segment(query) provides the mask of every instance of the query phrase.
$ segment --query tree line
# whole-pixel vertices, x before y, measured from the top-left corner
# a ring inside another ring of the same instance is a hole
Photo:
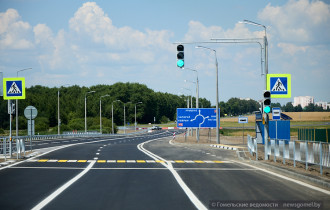
[[[102,104],[102,130],[106,132],[111,132],[112,125],[111,121],[112,115],[112,105],[114,116],[114,124],[120,126],[124,124],[124,105],[125,103],[126,123],[134,126],[135,120],[135,105],[136,107],[136,119],[139,124],[158,123],[165,123],[176,120],[176,109],[180,107],[186,107],[186,101],[187,97],[182,95],[180,96],[168,93],[156,92],[149,88],[145,85],[136,83],[116,83],[112,85],[98,85],[89,87],[82,87],[76,86],[53,88],[37,85],[26,89],[26,100],[18,100],[19,119],[19,129],[27,129],[27,121],[23,114],[26,107],[30,105],[34,106],[38,111],[38,115],[35,121],[35,128],[36,132],[49,130],[51,128],[56,134],[58,121],[58,91],[60,100],[60,113],[61,131],[84,130],[85,102],[85,95],[87,100],[87,119],[88,129],[93,130],[98,130],[100,122],[100,99]],[[0,129],[9,130],[9,118],[7,104],[7,100],[0,100]],[[199,99],[200,106],[207,108],[211,107],[211,102],[204,98]],[[13,121],[12,126],[15,130],[15,115],[13,115]],[[196,106],[194,101],[193,106]],[[94,91],[91,93],[87,92]]]
[[[188,96],[157,92],[149,88],[145,85],[136,83],[119,83],[111,85],[98,85],[89,87],[81,87],[76,85],[68,87],[53,88],[37,85],[26,89],[26,100],[18,100],[19,117],[18,120],[20,130],[27,129],[27,121],[23,114],[26,107],[30,105],[36,107],[38,111],[38,115],[35,121],[35,126],[36,132],[48,131],[52,129],[53,133],[57,133],[58,115],[58,93],[59,91],[60,107],[61,131],[84,130],[85,102],[85,95],[87,99],[87,119],[88,129],[93,130],[99,130],[100,99],[102,103],[102,130],[106,132],[111,132],[112,124],[112,106],[113,104],[114,122],[114,127],[124,125],[124,105],[125,103],[126,122],[133,126],[135,121],[135,105],[136,107],[136,117],[138,124],[158,123],[165,123],[176,120],[176,109],[187,107],[187,99],[192,100],[193,107],[196,107],[196,98]],[[249,114],[259,110],[260,106],[259,102],[252,100],[242,100],[238,98],[232,98],[225,102],[221,101],[219,104],[221,117],[228,116],[235,116]],[[7,100],[0,99],[0,130],[9,130],[9,120]],[[324,111],[319,107],[311,104],[303,110],[300,106],[294,108],[290,102],[283,106],[278,103],[271,106],[278,107],[287,112],[300,111]],[[199,108],[211,108],[211,102],[204,98],[199,98]],[[15,130],[15,114],[13,117],[12,129]],[[96,91],[92,93],[87,93],[91,91]]]

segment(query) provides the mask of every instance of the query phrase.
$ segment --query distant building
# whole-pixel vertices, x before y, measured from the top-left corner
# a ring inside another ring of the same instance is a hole
[[[297,96],[299,97],[294,97],[294,101],[293,106],[296,106],[301,105],[302,108],[304,108],[310,104],[310,103],[314,104],[314,97],[310,96]]]
[[[330,106],[330,104],[326,103],[328,102],[324,102],[320,101],[322,102],[315,102],[315,105],[320,106],[325,110],[327,110],[327,107]]]

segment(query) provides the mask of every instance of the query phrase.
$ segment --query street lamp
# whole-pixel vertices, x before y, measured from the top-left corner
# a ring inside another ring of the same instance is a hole
[[[194,83],[196,84],[196,108],[199,108],[199,83],[198,76],[198,72],[197,70],[185,67],[182,69],[185,69],[196,72],[197,76],[196,82],[191,82]]]
[[[135,132],[136,130],[137,125],[136,118],[136,108],[137,104],[142,104],[142,102],[137,102],[139,103],[135,103]]]
[[[102,109],[101,98],[111,96],[107,94],[105,95],[100,97],[100,132],[102,135],[102,115],[101,117],[102,113]]]
[[[264,77],[265,77],[264,81],[265,81],[264,85],[264,90],[267,90],[267,83],[268,65],[268,44],[267,37],[266,26],[249,20],[245,20],[238,22],[241,23],[248,24],[257,26],[265,28],[264,29],[264,41],[265,49],[264,53],[265,61],[265,72]],[[266,122],[264,127],[265,151],[265,160],[268,160],[268,150],[267,152],[268,144],[268,114],[266,114]],[[264,116],[264,112],[262,108],[262,110]]]
[[[95,93],[97,91],[90,91],[86,93],[85,94],[85,133],[87,133],[87,107],[86,109],[87,103],[87,94],[91,93]]]
[[[128,102],[124,103],[124,134],[126,134],[126,118],[125,109],[125,105],[129,103],[133,103],[131,102]]]
[[[197,78],[196,82],[191,81],[187,80],[183,80],[186,82],[188,82],[196,84],[196,108],[199,108],[199,87],[198,78],[198,74],[197,70],[190,69],[193,71],[196,71],[197,73]],[[196,139],[198,143],[199,141],[199,128],[196,128]]]
[[[216,50],[206,47],[202,46],[198,46],[195,48],[201,48],[213,51],[215,55],[215,59],[216,73],[216,127],[217,125],[216,134],[216,139],[218,144],[220,144],[219,126],[220,125],[219,118],[219,113],[220,115],[219,110],[218,89],[218,63],[216,54]]]
[[[16,99],[16,136],[18,136],[18,99]],[[18,70],[17,72],[17,76],[18,78],[18,73],[24,71],[30,70],[33,68],[26,68],[24,69]]]
[[[114,134],[114,120],[113,107],[113,103],[116,102],[121,102],[121,100],[116,100],[112,102],[112,134]]]
[[[61,125],[60,116],[60,96],[59,87],[58,89],[58,135],[60,135],[60,123]],[[61,87],[63,87],[68,85],[70,84],[66,84]]]

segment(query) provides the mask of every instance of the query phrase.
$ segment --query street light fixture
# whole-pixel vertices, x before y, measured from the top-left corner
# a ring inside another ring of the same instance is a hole
[[[116,100],[112,102],[112,134],[114,134],[114,120],[113,107],[113,103],[116,102],[121,102],[121,100]]]
[[[16,99],[16,136],[18,136],[18,99]],[[18,70],[17,72],[17,76],[18,78],[18,73],[24,71],[30,70],[33,68],[26,68],[24,69]]]
[[[220,113],[219,112],[219,102],[218,97],[219,99],[218,92],[218,63],[217,59],[216,50],[206,47],[202,46],[198,46],[195,48],[201,48],[209,50],[214,52],[215,56],[216,75],[216,127],[217,125],[216,132],[216,139],[218,144],[220,144],[219,125],[220,125],[219,118]]]
[[[137,104],[142,104],[142,102],[137,102],[139,103],[135,103],[135,133],[136,131],[137,126],[136,117],[136,108]]]
[[[126,134],[126,116],[125,109],[125,105],[129,103],[133,103],[131,102],[128,102],[124,103],[124,134]]]
[[[265,64],[264,85],[264,90],[267,90],[267,83],[268,65],[268,44],[267,37],[266,26],[249,20],[245,20],[238,22],[241,23],[248,24],[257,26],[265,28],[264,29],[264,41],[265,49],[264,53],[265,60]],[[268,144],[268,114],[266,114],[266,122],[264,128],[265,150],[264,155],[265,153],[265,160],[268,160],[268,150],[267,152]],[[264,115],[264,111],[262,109],[262,111]]]
[[[101,100],[103,97],[107,97],[111,95],[106,94],[106,95],[100,97],[100,134],[102,134],[102,105]]]
[[[90,91],[86,93],[85,94],[85,133],[87,133],[87,107],[86,109],[87,103],[87,94],[91,93],[95,93],[97,91]]]

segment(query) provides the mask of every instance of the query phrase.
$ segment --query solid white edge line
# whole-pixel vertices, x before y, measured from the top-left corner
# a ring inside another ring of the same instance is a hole
[[[267,173],[272,175],[295,183],[311,189],[324,193],[328,195],[330,195],[330,191],[324,189],[308,184],[301,181],[290,178],[282,175],[278,174],[275,173],[262,168],[260,168],[256,166],[250,165],[246,163],[236,161],[232,161],[236,163],[237,163],[254,168],[259,170],[260,171]]]
[[[163,165],[171,172],[181,188],[183,189],[185,193],[191,201],[195,206],[196,208],[200,210],[203,209],[207,210],[206,206],[203,205],[203,204],[197,197],[190,189],[185,183],[180,176],[175,170],[170,162],[169,163],[167,160],[167,164],[161,163]],[[166,161],[166,160],[155,154],[149,151],[143,147],[144,143],[148,143],[152,141],[158,140],[159,139],[155,139],[153,140],[147,141],[142,143],[137,146],[139,150],[143,152],[152,158],[156,160],[159,158],[159,159],[164,160]]]
[[[37,205],[33,208],[31,209],[33,210],[37,210],[41,209],[51,202],[51,201],[59,195],[70,186],[75,182],[81,178],[84,175],[92,168],[96,161],[94,161],[90,163],[83,171],[67,182],[51,194],[42,201]]]

